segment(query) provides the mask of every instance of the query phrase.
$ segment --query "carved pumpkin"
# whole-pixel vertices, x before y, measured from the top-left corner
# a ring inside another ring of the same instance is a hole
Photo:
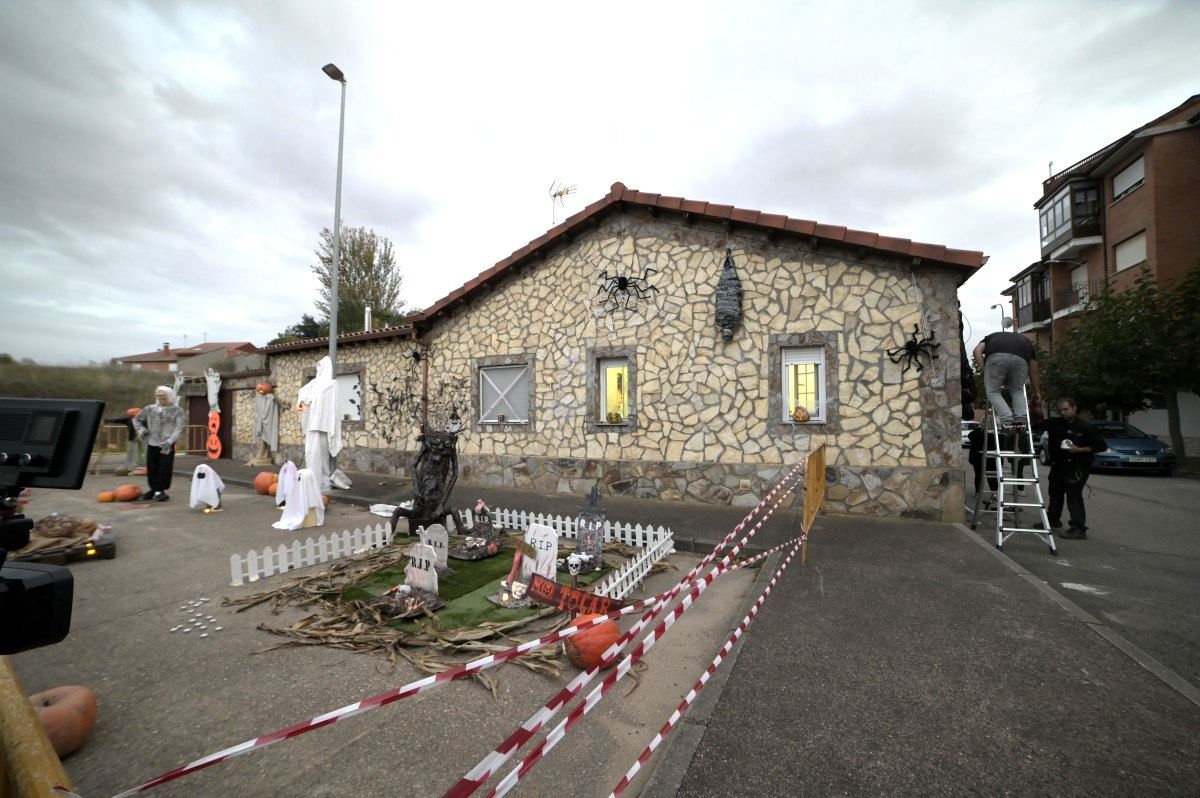
[[[274,497],[277,495],[278,485],[278,481],[274,481],[268,488],[268,495]]]
[[[568,658],[575,666],[583,670],[588,670],[601,664],[601,658],[604,652],[620,638],[620,629],[614,621],[608,621],[580,632],[566,639],[565,647]],[[576,624],[603,616],[596,614],[581,614],[575,620]],[[615,658],[602,664],[603,668],[611,667],[615,662]]]
[[[253,481],[254,490],[258,493],[266,496],[272,484],[277,483],[278,479],[278,474],[273,472],[263,471],[256,475]]]
[[[89,688],[79,685],[59,687],[31,695],[29,699],[52,747],[61,759],[79,750],[87,742],[95,723],[97,705],[96,694]]]
[[[262,382],[264,383],[259,383],[256,387],[256,392],[259,394],[268,394],[273,393],[274,389],[273,385],[267,382]]]
[[[136,500],[140,498],[142,494],[142,490],[138,485],[130,484],[126,484],[118,487],[114,492],[114,496],[117,501],[127,502]]]
[[[114,491],[103,491],[97,494],[97,501],[103,503],[107,503],[115,501],[116,496]]]
[[[801,423],[805,423],[809,421],[811,417],[807,409],[802,406],[797,406],[792,412],[791,417],[794,422]]]

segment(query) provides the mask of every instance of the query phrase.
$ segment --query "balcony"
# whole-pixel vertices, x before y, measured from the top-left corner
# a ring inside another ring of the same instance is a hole
[[[1102,243],[1100,219],[1098,214],[1091,214],[1077,219],[1073,219],[1063,232],[1053,239],[1043,243],[1042,250],[1042,257],[1049,259],[1056,259],[1070,257],[1089,247],[1097,245]]]
[[[1049,299],[1039,299],[1017,309],[1017,321],[1016,328],[1018,332],[1024,332],[1046,326],[1051,321],[1051,307]]]
[[[1106,281],[1090,281],[1071,284],[1069,288],[1056,292],[1054,305],[1055,309],[1054,318],[1060,318],[1081,311],[1092,298],[1099,295],[1104,289]]]

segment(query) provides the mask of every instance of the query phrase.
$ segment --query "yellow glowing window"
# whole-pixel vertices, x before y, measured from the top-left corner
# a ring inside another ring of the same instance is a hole
[[[823,420],[824,416],[821,385],[823,366],[823,350],[817,347],[787,348],[782,350],[783,372],[783,409],[785,421],[808,421]]]
[[[600,407],[600,421],[604,423],[626,423],[629,413],[629,370],[628,361],[623,358],[611,358],[599,360]]]

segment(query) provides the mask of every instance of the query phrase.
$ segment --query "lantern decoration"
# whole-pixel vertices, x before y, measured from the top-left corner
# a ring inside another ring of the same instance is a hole
[[[716,322],[725,343],[731,341],[737,329],[742,324],[742,308],[743,290],[733,262],[731,249],[727,247],[722,273],[716,289]]]

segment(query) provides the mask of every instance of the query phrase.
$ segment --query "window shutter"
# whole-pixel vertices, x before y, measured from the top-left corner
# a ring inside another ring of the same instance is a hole
[[[344,374],[337,377],[337,388],[338,416],[343,420],[359,421],[363,419],[363,410],[360,374]]]
[[[1144,180],[1144,157],[1140,157],[1113,177],[1113,196],[1116,198],[1127,192]]]
[[[529,417],[529,372],[528,365],[480,367],[481,422],[495,422],[499,415],[505,415],[508,422],[527,422]]]

